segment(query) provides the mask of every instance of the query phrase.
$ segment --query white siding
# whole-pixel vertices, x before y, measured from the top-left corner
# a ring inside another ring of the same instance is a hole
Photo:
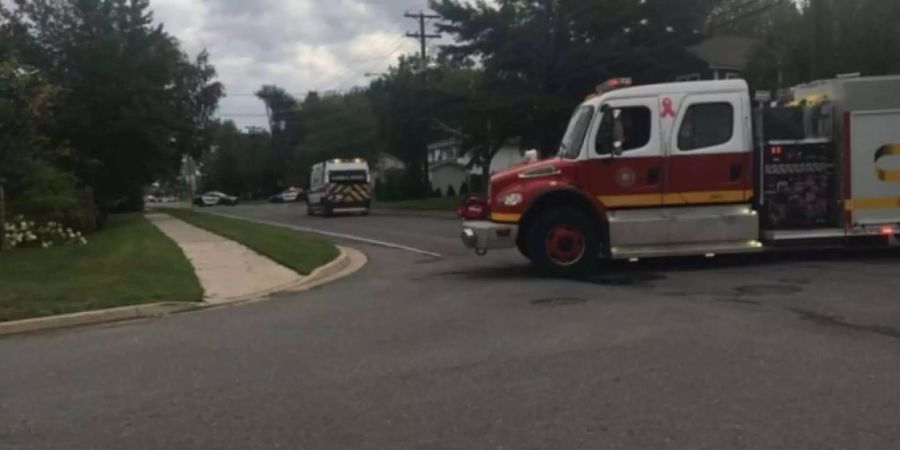
[[[448,164],[433,168],[430,172],[430,176],[432,187],[440,189],[442,195],[446,195],[449,186],[453,186],[454,192],[458,195],[462,184],[466,182],[467,173],[465,167],[451,164]]]

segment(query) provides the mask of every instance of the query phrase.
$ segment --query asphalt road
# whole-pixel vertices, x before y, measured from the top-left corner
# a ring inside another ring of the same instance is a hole
[[[31,449],[226,449],[284,448],[299,449],[897,449],[900,434],[900,252],[815,252],[706,260],[691,258],[608,264],[589,282],[546,279],[535,274],[515,252],[495,253],[480,259],[460,249],[455,221],[394,216],[306,218],[298,205],[243,206],[222,212],[391,242],[443,255],[439,257],[351,242],[370,257],[370,264],[350,278],[300,295],[279,297],[271,301],[147,321],[0,339],[0,448]]]

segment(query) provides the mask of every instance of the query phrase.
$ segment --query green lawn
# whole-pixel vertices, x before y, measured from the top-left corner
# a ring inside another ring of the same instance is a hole
[[[88,236],[89,244],[85,246],[64,246],[45,249],[21,249],[0,253],[0,321],[4,321],[162,301],[201,301],[202,290],[191,266],[179,248],[141,215],[131,215],[113,216],[101,231]]]
[[[395,209],[418,210],[429,210],[454,211],[461,204],[465,197],[457,196],[451,197],[438,197],[414,200],[393,202],[376,202],[374,206],[379,209]]]
[[[339,252],[334,244],[322,238],[281,227],[268,225],[187,210],[171,209],[165,209],[161,211],[214,233],[236,241],[303,275],[307,275],[317,268],[337,258]]]

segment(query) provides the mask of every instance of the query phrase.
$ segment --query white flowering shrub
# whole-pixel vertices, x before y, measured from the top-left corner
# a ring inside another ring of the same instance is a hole
[[[26,220],[20,216],[7,223],[3,231],[5,235],[5,241],[10,248],[31,247],[49,248],[55,245],[86,245],[87,241],[82,233],[52,221],[42,224]]]

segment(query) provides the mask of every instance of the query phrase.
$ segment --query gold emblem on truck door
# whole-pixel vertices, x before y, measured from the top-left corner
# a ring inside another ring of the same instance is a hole
[[[623,167],[617,171],[616,176],[616,180],[618,185],[622,187],[633,187],[636,183],[636,173],[632,168],[628,167]]]

